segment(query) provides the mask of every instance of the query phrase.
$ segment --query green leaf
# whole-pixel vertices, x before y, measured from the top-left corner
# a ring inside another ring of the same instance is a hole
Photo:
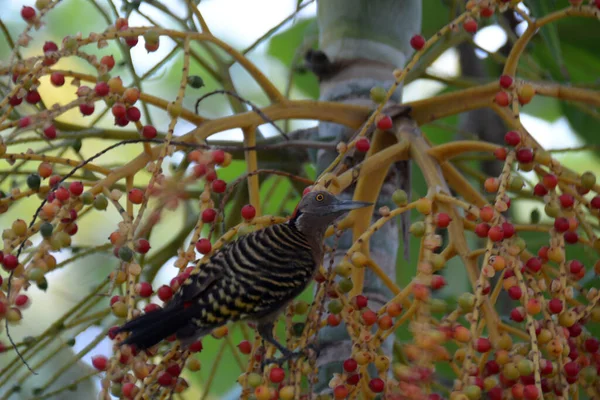
[[[299,65],[302,65],[304,50],[311,48],[313,43],[317,42],[317,25],[316,18],[299,20],[288,29],[274,36],[269,42],[267,53],[280,61],[289,68],[295,68]],[[319,92],[319,88],[318,81],[313,74],[305,72],[294,72],[293,77],[294,85],[312,98],[318,98]],[[294,61],[296,65],[291,65]]]
[[[567,71],[561,50],[561,42],[559,39],[558,29],[556,24],[547,24],[539,30],[547,48],[551,51],[552,57],[552,61],[554,65],[556,65],[565,79]],[[533,16],[537,18],[544,16],[550,13],[551,10],[555,9],[556,4],[555,0],[550,1],[546,0],[530,0],[525,3],[530,9]]]

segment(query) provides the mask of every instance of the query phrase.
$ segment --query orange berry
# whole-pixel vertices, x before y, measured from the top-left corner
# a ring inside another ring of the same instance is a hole
[[[396,317],[401,314],[402,310],[403,310],[402,306],[398,303],[392,303],[387,306],[386,310],[389,316],[393,318]]]
[[[489,193],[494,193],[498,190],[500,182],[498,178],[490,177],[485,180],[484,185],[484,189]]]
[[[469,342],[471,339],[471,332],[466,328],[462,326],[457,326],[454,330],[454,339],[460,342],[465,343]]]

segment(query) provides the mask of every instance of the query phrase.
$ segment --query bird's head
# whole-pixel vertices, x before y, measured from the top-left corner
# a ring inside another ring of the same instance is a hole
[[[372,205],[373,203],[349,200],[343,200],[326,191],[314,191],[308,193],[301,199],[292,217],[292,221],[296,226],[302,230],[322,230],[331,224],[332,222],[345,213],[352,210],[365,207]]]

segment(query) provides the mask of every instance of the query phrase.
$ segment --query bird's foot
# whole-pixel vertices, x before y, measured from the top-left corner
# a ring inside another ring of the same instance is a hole
[[[261,368],[263,371],[265,367],[270,364],[274,364],[281,365],[288,361],[297,359],[303,356],[307,358],[311,358],[311,352],[314,353],[315,358],[319,356],[320,351],[319,346],[315,343],[311,343],[304,348],[300,350],[294,352],[288,351],[284,352],[281,357],[276,357],[268,359],[264,359],[261,363]]]

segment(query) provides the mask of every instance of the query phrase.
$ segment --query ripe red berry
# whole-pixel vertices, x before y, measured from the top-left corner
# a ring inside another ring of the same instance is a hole
[[[55,126],[53,125],[49,125],[48,127],[44,128],[43,132],[45,137],[49,139],[55,139],[57,136],[57,131]]]
[[[67,201],[70,197],[70,192],[66,189],[63,187],[59,187],[55,192],[56,199],[57,199],[62,202],[63,202]]]
[[[494,157],[498,160],[503,161],[505,160],[507,155],[507,150],[504,148],[500,147],[496,149],[495,148],[493,155],[494,153]]]
[[[126,111],[126,119],[132,122],[136,122],[139,121],[141,117],[141,113],[139,109],[137,107],[133,106],[134,107],[129,107]]]
[[[205,223],[210,223],[214,221],[216,217],[217,214],[215,210],[211,208],[207,208],[209,209],[205,209],[202,213],[202,221]]]
[[[537,400],[539,397],[539,391],[535,385],[533,384],[529,384],[524,387],[524,392],[523,392],[525,400]]]
[[[545,187],[549,190],[550,190],[554,189],[557,185],[558,184],[558,180],[556,176],[551,174],[547,174],[542,178],[542,182]]]
[[[487,338],[478,338],[476,342],[476,346],[475,347],[476,351],[480,352],[481,353],[485,353],[491,350],[491,343],[489,339]]]
[[[597,195],[591,199],[590,204],[591,208],[598,209],[600,209],[600,195]]]
[[[557,232],[566,232],[569,228],[569,222],[567,218],[563,217],[560,217],[555,219],[554,223],[554,227]]]
[[[487,237],[489,232],[490,228],[489,224],[485,223],[481,223],[475,226],[475,233],[476,233],[478,237],[483,238]]]
[[[549,311],[553,314],[559,314],[563,309],[563,304],[561,300],[557,298],[552,298],[548,303],[548,307]]]
[[[370,143],[369,139],[365,137],[360,137],[356,142],[355,146],[357,151],[362,152],[366,152],[368,151],[370,147]]]
[[[84,187],[82,182],[81,181],[77,181],[75,182],[71,182],[69,185],[69,189],[70,193],[74,196],[79,196],[83,193]]]
[[[171,386],[173,382],[173,376],[164,370],[163,372],[160,372],[158,376],[157,381],[161,386]]]
[[[244,354],[250,354],[252,350],[252,345],[249,341],[245,340],[242,340],[238,345],[238,347],[241,353]]]
[[[128,199],[134,204],[141,204],[143,201],[144,197],[144,193],[141,189],[135,188],[131,190],[130,190],[128,194]]]
[[[374,378],[369,381],[369,387],[373,392],[378,393],[382,392],[384,390],[385,384],[383,380],[379,378]]]
[[[513,286],[508,289],[508,294],[511,299],[515,300],[519,300],[522,296],[522,291],[520,287],[516,285]]]
[[[283,381],[285,377],[285,373],[283,369],[279,367],[275,367],[270,370],[269,376],[269,380],[274,383],[279,383]]]
[[[424,46],[426,42],[423,36],[419,35],[414,35],[410,40],[410,45],[416,50],[421,50]]]
[[[377,124],[377,128],[384,131],[387,130],[391,129],[393,126],[393,122],[390,116],[386,115],[382,115],[382,117],[378,120]]]
[[[15,107],[21,104],[23,99],[18,97],[19,96],[15,95],[9,98],[9,102],[11,106]]]
[[[533,257],[529,259],[528,259],[526,263],[526,266],[531,272],[536,273],[540,271],[542,267],[542,260],[538,257]]]
[[[574,197],[569,194],[565,193],[564,193],[559,196],[559,200],[562,208],[571,208],[574,204]]]
[[[33,20],[36,16],[36,12],[34,8],[29,6],[23,6],[21,10],[21,15],[24,20],[29,22]]]
[[[173,291],[170,286],[164,285],[163,285],[157,290],[157,294],[160,300],[164,302],[170,300],[173,295]]]
[[[466,32],[473,33],[475,33],[476,32],[478,27],[477,22],[473,19],[468,19],[464,22],[463,26]]]
[[[507,89],[511,87],[513,83],[513,78],[510,76],[506,75],[502,75],[500,78],[499,83],[501,87]]]
[[[225,160],[225,152],[222,150],[216,150],[212,152],[211,157],[212,155],[212,160],[215,164],[219,165],[223,163]]]
[[[431,281],[431,286],[432,290],[438,290],[446,286],[446,282],[443,276],[439,275],[433,275]]]
[[[350,359],[345,360],[343,364],[343,367],[344,371],[349,372],[353,372],[357,369],[358,365],[357,361],[352,358],[348,358]]]
[[[64,75],[58,72],[53,72],[50,77],[50,80],[53,85],[58,87],[63,86],[65,82],[65,78]]]
[[[338,316],[334,314],[329,314],[327,318],[327,321],[328,325],[333,327],[338,326],[341,322],[341,318]]]
[[[579,274],[585,267],[584,266],[579,260],[572,260],[567,263],[570,273],[574,274],[575,275]]]
[[[539,183],[537,183],[534,187],[534,195],[541,197],[545,196],[548,192],[548,190],[543,184]]]
[[[340,399],[345,399],[348,397],[349,391],[347,387],[345,385],[341,384],[342,385],[337,385],[333,390],[333,398],[337,400]]]
[[[500,106],[504,107],[508,106],[510,102],[510,98],[508,94],[508,93],[501,91],[496,93],[495,98],[495,102]]]
[[[577,232],[572,231],[568,231],[563,234],[565,242],[569,244],[573,244],[578,243],[578,236]]]
[[[194,342],[189,346],[189,351],[193,353],[196,353],[202,351],[203,347],[202,342],[199,340],[198,340]]]
[[[195,177],[199,178],[205,175],[207,171],[207,168],[205,164],[198,164],[193,167],[193,172]]]
[[[125,38],[125,42],[130,48],[136,46],[139,40],[137,36],[133,36],[135,37],[129,37]]]
[[[353,300],[353,304],[359,309],[361,309],[367,307],[368,303],[368,299],[366,296],[362,295],[357,295]]]
[[[126,118],[126,114],[127,110],[124,104],[120,103],[117,103],[112,106],[111,111],[114,117],[117,118]]]
[[[438,228],[447,228],[452,220],[451,218],[448,214],[444,213],[438,213],[435,218],[436,223]]]
[[[370,326],[376,323],[378,318],[376,313],[374,311],[366,309],[361,315],[365,325]]]
[[[92,364],[96,369],[100,371],[104,371],[107,369],[108,365],[108,360],[106,356],[101,355],[97,355],[97,356],[92,357]]]
[[[584,345],[585,350],[590,353],[597,353],[600,348],[600,341],[596,338],[592,337],[585,340]]]
[[[109,85],[105,82],[98,82],[95,87],[94,89],[96,94],[99,96],[103,97],[109,94],[110,90],[110,89]]]
[[[226,189],[226,182],[220,179],[215,179],[217,180],[212,181],[211,185],[212,189],[215,193],[224,193]]]
[[[504,139],[506,144],[510,146],[517,146],[521,141],[521,137],[518,131],[510,131],[505,134],[505,135]]]
[[[115,61],[113,56],[111,55],[106,55],[101,58],[100,63],[106,66],[108,71],[112,70],[115,64]]]
[[[248,204],[244,206],[243,206],[241,210],[241,214],[242,216],[245,220],[251,220],[255,217],[256,213],[256,209],[252,205]]]
[[[523,308],[522,307],[518,307],[511,310],[510,315],[511,320],[515,321],[516,322],[522,322],[525,318],[525,312]]]
[[[46,41],[43,46],[43,52],[46,53],[50,52],[54,52],[58,51],[58,46],[55,42],[51,41]]]
[[[195,247],[198,252],[202,254],[207,254],[211,252],[212,247],[209,239],[203,238],[201,238],[196,242]]]
[[[24,294],[19,294],[15,299],[15,305],[18,307],[25,307],[27,306],[29,302],[29,298],[28,296]]]
[[[207,182],[211,182],[217,179],[217,174],[215,170],[214,169],[210,169],[206,174],[205,178]]]
[[[488,232],[488,236],[491,241],[496,242],[500,241],[504,239],[504,234],[503,230],[501,226],[492,226]]]
[[[26,102],[30,103],[31,104],[35,104],[41,101],[41,97],[38,91],[36,90],[31,90],[29,91],[28,91],[25,97]]]
[[[532,149],[528,148],[522,148],[518,150],[517,149],[516,156],[517,160],[521,163],[523,164],[527,164],[533,161],[534,157],[534,154]]]
[[[573,361],[566,363],[564,366],[564,370],[569,377],[577,376],[580,370],[579,364],[574,361]]]
[[[151,247],[149,241],[143,238],[139,238],[135,243],[135,247],[134,245],[136,251],[141,254],[145,254],[149,251]]]
[[[346,383],[353,386],[357,385],[360,380],[360,374],[355,374],[351,375],[347,378]]]
[[[502,222],[502,229],[504,234],[504,238],[509,239],[507,238],[511,238],[515,233],[515,230],[514,225],[508,222],[504,222],[503,224]]]
[[[85,104],[85,103],[79,105],[79,109],[83,116],[88,116],[94,113],[95,108],[93,104]]]
[[[141,134],[144,138],[149,139],[153,139],[157,136],[157,132],[156,128],[151,125],[147,125],[142,128],[142,130]]]

